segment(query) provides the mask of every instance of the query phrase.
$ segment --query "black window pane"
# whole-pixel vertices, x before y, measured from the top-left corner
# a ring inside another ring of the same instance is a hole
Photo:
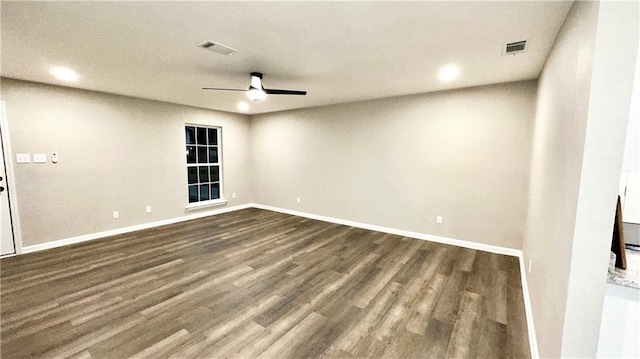
[[[209,174],[208,167],[204,166],[200,166],[199,169],[199,181],[200,183],[209,182]]]
[[[189,187],[189,203],[196,202],[198,202],[198,186],[196,185],[192,185],[190,186]]]
[[[198,163],[207,163],[208,161],[207,151],[207,147],[202,146],[198,146],[197,148],[198,156]]]
[[[198,178],[197,167],[188,167],[188,182],[189,184],[193,184],[198,182]]]
[[[209,194],[209,185],[207,184],[203,185],[200,185],[200,201],[205,201],[210,199]]]
[[[196,163],[196,147],[194,146],[187,146],[186,149],[187,163]]]
[[[210,172],[210,181],[213,182],[218,182],[219,180],[219,166],[211,166],[210,168],[209,166]]]
[[[216,145],[218,144],[217,139],[217,129],[208,129],[209,141],[208,145]]]
[[[214,183],[216,184],[211,184],[211,199],[218,199],[220,198],[219,187],[219,183]]]
[[[208,147],[209,151],[209,163],[218,163],[218,151],[217,147]]]
[[[207,143],[207,129],[198,127],[197,130],[197,144],[206,145]]]
[[[196,144],[196,138],[195,127],[186,127],[185,131],[186,133],[186,144]]]

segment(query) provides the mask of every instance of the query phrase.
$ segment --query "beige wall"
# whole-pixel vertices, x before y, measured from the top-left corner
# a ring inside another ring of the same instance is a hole
[[[184,139],[184,123],[222,126],[225,193],[230,206],[251,202],[249,167],[249,120],[246,116],[114,95],[39,84],[2,78],[2,98],[6,103],[13,153],[46,153],[49,161],[45,164],[15,164],[17,192],[24,246],[176,217],[192,213],[185,210],[187,202],[187,187]],[[52,164],[49,157],[54,150],[59,156],[59,163]],[[120,219],[112,219],[113,210],[120,210]],[[145,205],[152,205],[152,213],[145,214]],[[237,193],[237,199],[230,199],[232,191]]]
[[[527,234],[523,247],[526,265],[532,260],[532,272],[527,275],[539,349],[541,357],[558,357],[560,353],[575,219],[585,133],[598,7],[597,2],[575,2],[561,30],[539,80],[536,120],[533,149]]]
[[[534,141],[533,145],[527,232],[523,245],[525,264],[532,262],[532,271],[527,277],[539,349],[541,357],[594,357],[596,351],[614,210],[622,158],[622,150],[630,101],[632,73],[627,72],[628,49],[633,49],[633,60],[637,45],[637,9],[630,18],[626,9],[619,7],[615,16],[603,16],[603,9],[631,4],[587,2],[575,2],[561,29],[539,80]]]
[[[483,87],[252,116],[251,139],[255,181],[254,202],[303,212],[493,245],[520,248],[525,225],[531,137],[535,104],[536,82],[516,83]],[[438,226],[435,221],[437,215],[444,216],[444,223]],[[301,203],[296,204],[296,197],[301,197]]]
[[[593,66],[581,177],[580,181],[567,301],[562,348],[562,357],[591,357],[596,355],[599,333],[616,204],[624,151],[625,138],[629,116],[640,28],[638,2],[612,2],[602,1],[600,5]]]

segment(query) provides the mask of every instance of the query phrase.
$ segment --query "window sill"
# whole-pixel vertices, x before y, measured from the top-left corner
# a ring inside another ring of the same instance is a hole
[[[226,205],[227,201],[223,199],[218,199],[216,200],[212,200],[208,201],[200,202],[189,203],[186,207],[187,210],[194,210],[208,207],[212,207]]]

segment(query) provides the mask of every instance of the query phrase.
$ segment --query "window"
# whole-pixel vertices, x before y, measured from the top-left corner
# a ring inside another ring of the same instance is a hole
[[[220,144],[221,128],[217,127],[209,127],[190,125],[186,125],[185,130],[188,189],[188,202],[191,203],[220,200],[222,191],[221,167]]]

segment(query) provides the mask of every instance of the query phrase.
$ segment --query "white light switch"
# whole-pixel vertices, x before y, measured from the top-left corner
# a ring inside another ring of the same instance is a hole
[[[19,163],[30,163],[31,161],[30,154],[16,154],[16,162]]]
[[[36,163],[45,163],[47,162],[47,158],[46,154],[34,154],[33,157],[33,162]]]

